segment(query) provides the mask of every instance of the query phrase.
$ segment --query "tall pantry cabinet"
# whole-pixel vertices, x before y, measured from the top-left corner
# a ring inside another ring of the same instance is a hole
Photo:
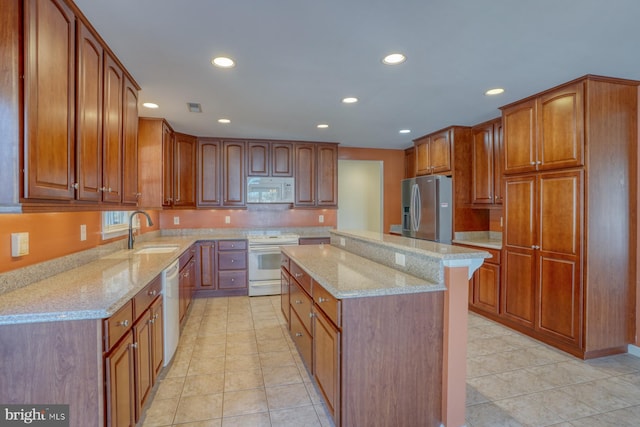
[[[505,323],[582,358],[591,358],[624,351],[632,340],[633,320],[632,290],[635,283],[636,220],[637,96],[640,82],[591,76],[581,78],[502,108],[504,129],[504,198],[503,273],[500,311]]]

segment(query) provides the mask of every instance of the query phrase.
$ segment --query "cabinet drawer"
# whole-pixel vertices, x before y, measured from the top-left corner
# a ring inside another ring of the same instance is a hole
[[[305,365],[310,373],[312,373],[312,338],[303,325],[297,314],[292,309],[291,314],[291,336],[298,350]]]
[[[189,262],[193,257],[195,252],[195,248],[192,246],[183,253],[179,258],[179,263],[180,269],[184,268]]]
[[[290,259],[286,254],[282,253],[281,254],[281,268],[284,268],[287,272],[290,271]]]
[[[133,324],[133,304],[131,299],[124,306],[109,318],[104,321],[105,351],[111,348],[124,334],[130,330]]]
[[[218,285],[219,289],[230,289],[247,288],[247,276],[246,271],[220,271],[218,274]]]
[[[312,330],[312,324],[311,320],[312,306],[313,304],[311,299],[301,287],[294,281],[292,286],[290,286],[290,302],[292,310],[296,312],[301,322],[310,333]]]
[[[133,298],[133,303],[134,314],[133,316],[136,320],[151,304],[157,296],[161,294],[162,288],[161,276],[159,275]]]
[[[230,251],[228,252],[222,252],[218,253],[218,270],[238,270],[247,268],[246,256],[246,252]]]
[[[488,252],[492,255],[492,258],[489,258],[485,259],[485,263],[498,264],[498,266],[501,262],[501,251],[499,250],[488,248],[479,248]]]
[[[323,311],[326,315],[336,326],[341,327],[340,308],[340,301],[334,297],[321,286],[315,283],[313,287],[313,299],[317,307]]]
[[[311,289],[311,277],[294,262],[292,260],[290,263],[290,269],[291,277],[300,284],[305,291],[310,295],[312,294]]]
[[[218,250],[224,251],[231,250],[247,250],[247,240],[219,240],[218,243]]]

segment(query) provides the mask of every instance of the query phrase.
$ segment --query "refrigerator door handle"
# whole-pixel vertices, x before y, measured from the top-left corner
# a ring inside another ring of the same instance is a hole
[[[415,185],[416,201],[416,213],[415,218],[416,216],[415,225],[415,231],[419,231],[418,230],[421,224],[422,204],[419,185],[417,184]]]

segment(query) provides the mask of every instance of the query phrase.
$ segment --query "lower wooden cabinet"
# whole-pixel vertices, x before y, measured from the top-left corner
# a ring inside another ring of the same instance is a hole
[[[142,316],[135,323],[133,329],[134,342],[135,380],[135,400],[136,414],[140,414],[142,408],[148,397],[153,385],[152,336],[152,331],[151,314],[150,310],[146,310]]]
[[[130,331],[123,340],[116,346],[112,350],[106,358],[105,363],[107,371],[106,375],[107,405],[106,416],[107,422],[107,426],[117,427],[126,426],[135,426],[135,400],[134,377],[134,360],[133,335]]]
[[[473,249],[486,251],[490,253],[492,257],[484,260],[484,262],[475,272],[469,283],[469,310],[483,314],[498,315],[500,310],[500,287],[501,269],[500,265],[501,259],[501,250],[489,248],[457,244],[457,246],[463,246]]]
[[[313,312],[314,349],[313,353],[314,357],[313,362],[313,375],[320,390],[325,399],[328,409],[335,420],[340,397],[340,330],[318,309],[314,309]]]
[[[217,241],[204,241],[197,243],[197,249],[196,254],[198,266],[195,287],[197,295],[205,297],[222,296],[247,295],[248,289],[248,254],[247,250],[248,245],[246,240],[221,240]]]

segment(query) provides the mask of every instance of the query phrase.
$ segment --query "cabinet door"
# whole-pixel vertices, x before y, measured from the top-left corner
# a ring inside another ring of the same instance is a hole
[[[505,201],[504,254],[502,268],[501,312],[507,318],[533,328],[535,295],[535,264],[534,247],[537,241],[536,194],[536,178],[534,174],[521,177],[507,178],[505,182]]]
[[[450,130],[446,130],[430,136],[429,151],[430,164],[431,168],[431,173],[443,173],[451,171],[451,152],[452,150],[450,134]]]
[[[173,173],[174,146],[174,140],[175,136],[173,130],[163,121],[162,130],[162,160],[163,174],[162,197],[162,206],[167,207],[171,207],[173,204],[174,171]]]
[[[314,363],[313,373],[317,384],[327,403],[327,407],[333,419],[336,419],[336,413],[340,400],[340,333],[324,315],[321,310],[314,308],[313,364]]]
[[[128,333],[121,343],[115,348],[111,352],[105,361],[107,382],[107,425],[112,426],[135,426],[135,401],[134,378],[133,337],[133,333]]]
[[[150,310],[146,310],[140,317],[133,326],[134,342],[135,382],[135,394],[136,422],[140,417],[142,408],[146,402],[153,385],[152,342],[153,337],[152,332],[151,314]]]
[[[494,198],[494,163],[493,124],[489,123],[482,126],[476,127],[472,129],[472,203],[477,204],[493,204]]]
[[[503,131],[502,119],[500,118],[495,121],[493,128],[494,172],[494,204],[503,204],[503,184],[504,154]]]
[[[174,162],[174,196],[173,205],[183,207],[195,206],[195,184],[196,172],[195,168],[196,152],[196,138],[188,135],[177,133],[175,137]]]
[[[425,139],[417,143],[415,147],[416,165],[416,175],[423,175],[431,173],[431,165],[429,147],[429,138],[425,138]]]
[[[584,103],[583,98],[584,82],[580,82],[573,85],[565,87],[539,97],[537,108],[538,140],[538,169],[543,170],[564,168],[583,165],[584,141]]]
[[[158,297],[151,307],[152,335],[152,365],[153,383],[155,384],[156,379],[163,367],[163,362],[164,336],[163,301],[162,297]]]
[[[316,175],[315,149],[315,144],[295,144],[295,206],[315,206],[315,201]]]
[[[203,242],[198,244],[200,263],[200,272],[199,274],[200,280],[198,280],[196,285],[198,289],[216,289],[216,272],[215,259],[216,255],[215,242]]]
[[[106,54],[104,64],[104,97],[103,120],[103,183],[102,202],[121,203],[122,152],[122,138],[123,80],[124,76],[122,70],[110,55]]]
[[[197,184],[198,192],[197,205],[211,207],[221,205],[220,188],[220,179],[222,175],[220,165],[221,153],[220,155],[221,145],[219,140],[201,139],[198,143],[197,163],[198,185]]]
[[[317,167],[317,206],[336,206],[338,194],[337,171],[338,164],[337,153],[337,145],[321,144],[316,147]]]
[[[245,166],[245,141],[224,141],[223,144],[223,206],[245,206],[246,181]]]
[[[412,147],[405,150],[405,179],[412,178],[416,176],[416,159],[415,148]]]
[[[123,101],[123,164],[122,168],[123,172],[122,183],[122,203],[126,204],[137,205],[140,194],[138,187],[138,113],[137,105],[138,103],[138,93],[137,89],[126,75],[124,78]]]
[[[270,176],[270,148],[268,142],[249,142],[247,146],[247,168],[248,176]]]
[[[25,177],[24,198],[56,199],[69,200],[74,198],[74,132],[75,46],[75,16],[63,0],[30,0],[24,2],[25,26],[24,34],[25,64],[24,74],[25,134]]]
[[[278,177],[293,177],[293,161],[294,155],[292,143],[281,143],[271,142],[271,176]]]
[[[290,281],[288,273],[286,270],[282,269],[281,272],[281,310],[286,320],[287,325],[287,329],[289,329],[290,309]]]
[[[493,314],[498,314],[499,310],[499,296],[500,274],[500,265],[485,263],[474,273],[473,282],[474,288],[472,293],[473,297],[473,305],[478,308]]]
[[[536,170],[536,136],[535,117],[536,105],[535,100],[531,100],[513,106],[504,110],[502,118],[504,129],[504,173],[507,174],[534,171]]]
[[[76,166],[77,199],[87,201],[99,201],[102,178],[102,105],[103,47],[91,31],[79,20],[78,25],[77,86]]]
[[[539,250],[536,251],[538,257],[539,279],[537,297],[537,314],[536,329],[557,339],[580,345],[582,310],[581,300],[582,290],[581,270],[582,220],[582,170],[541,174],[539,178],[540,216]]]

